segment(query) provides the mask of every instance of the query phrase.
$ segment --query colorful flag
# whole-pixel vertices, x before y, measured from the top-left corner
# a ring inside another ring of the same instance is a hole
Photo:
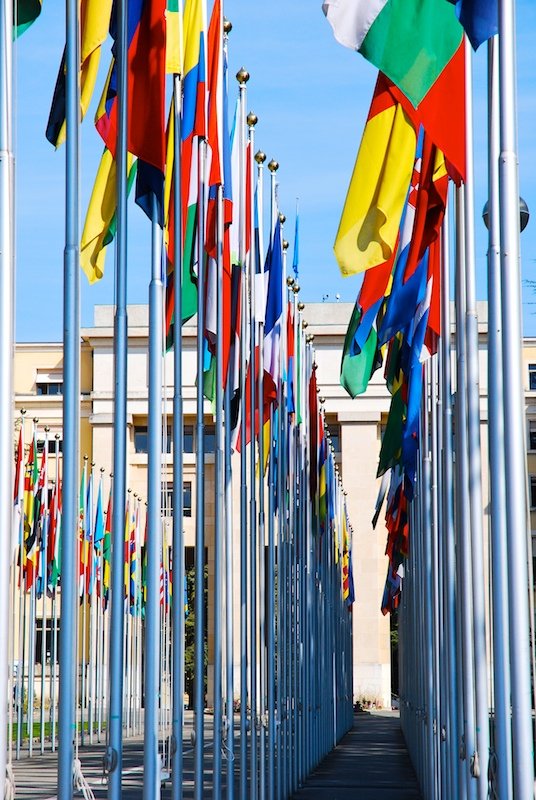
[[[15,18],[14,22],[15,26],[15,36],[18,37],[24,33],[34,22],[41,13],[42,5],[42,0],[17,0],[15,7]]]
[[[456,5],[456,14],[460,22],[463,26],[473,48],[477,50],[480,45],[498,32],[498,0],[448,0]]]
[[[462,36],[462,28],[444,0],[325,0],[322,7],[332,27],[336,39],[345,46],[357,50],[399,87],[415,106],[421,102],[459,46]]]
[[[22,425],[19,431],[19,435],[15,460],[15,467],[13,501],[12,543],[11,554],[13,560],[21,541],[21,525],[24,495],[24,479],[23,456]]]
[[[166,73],[171,74],[181,74],[183,57],[182,48],[182,30],[181,32],[182,20],[179,10],[179,4],[178,0],[167,0],[166,7]]]
[[[84,118],[92,98],[98,73],[101,47],[108,35],[112,5],[112,0],[82,0],[80,10],[81,27],[80,36],[80,55],[81,59],[80,80],[80,96],[81,118]],[[58,74],[46,131],[46,139],[57,148],[65,141],[66,131],[65,115],[66,111],[66,68],[64,51]]]
[[[88,208],[82,234],[80,252],[80,264],[91,285],[103,277],[106,253],[105,248],[114,238],[116,230],[117,190],[117,179],[116,162],[109,150],[105,148],[100,162]],[[127,192],[129,193],[136,175],[137,161],[129,154],[127,160],[128,175]]]
[[[413,167],[416,147],[416,132],[413,124],[401,105],[392,94],[388,80],[380,73],[351,179],[334,246],[335,254],[343,276],[352,275],[383,263],[392,256]]]

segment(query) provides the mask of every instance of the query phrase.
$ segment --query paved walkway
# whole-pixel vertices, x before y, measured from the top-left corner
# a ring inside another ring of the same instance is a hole
[[[294,795],[294,800],[422,800],[400,729],[398,712],[358,713],[354,718],[354,726],[333,752],[326,757],[301,790]],[[17,788],[15,800],[56,800],[57,764],[57,753],[49,753],[29,759],[27,755],[13,764]],[[143,775],[143,739],[138,737],[124,742],[123,800],[141,800]],[[96,800],[105,800],[107,793],[102,777],[102,758],[105,744],[96,745],[79,750],[84,773]],[[184,799],[193,798],[192,752],[185,756]],[[211,740],[212,719],[208,716],[205,720],[205,734],[207,745]],[[170,787],[168,782],[162,789],[162,800],[170,800]],[[207,783],[203,797],[211,797],[209,786],[210,776],[207,771]],[[191,713],[187,713],[187,729],[191,722]]]
[[[401,731],[398,712],[356,713],[353,728],[310,776],[304,787],[293,796],[293,800],[418,800],[422,798]]]

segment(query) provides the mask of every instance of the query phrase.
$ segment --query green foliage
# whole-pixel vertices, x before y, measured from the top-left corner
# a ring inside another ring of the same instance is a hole
[[[190,699],[190,708],[193,704],[195,686],[195,569],[192,567],[186,574],[187,579],[188,613],[185,620],[185,690]],[[205,566],[204,573],[205,612],[204,637],[204,668],[203,672],[204,688],[204,695],[206,694],[207,684],[207,668],[208,660],[207,637],[207,624],[206,615],[208,588],[208,570]]]

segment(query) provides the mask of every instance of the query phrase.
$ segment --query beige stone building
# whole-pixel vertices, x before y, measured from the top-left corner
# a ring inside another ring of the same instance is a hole
[[[381,615],[380,607],[387,566],[385,551],[386,534],[381,522],[374,531],[371,522],[379,486],[376,476],[382,426],[389,410],[389,398],[381,371],[374,376],[366,394],[352,401],[339,384],[340,357],[352,306],[344,303],[306,304],[304,316],[314,337],[319,384],[325,400],[325,410],[348,502],[348,508],[353,530],[353,569],[356,597],[353,613],[353,672],[354,698],[368,698],[389,706],[391,699],[390,619]],[[108,479],[112,468],[113,378],[113,307],[96,306],[93,326],[82,331],[81,429],[81,451]],[[62,352],[60,344],[18,344],[15,357],[15,399],[17,411],[26,408],[27,442],[32,418],[38,418],[40,432],[48,425],[50,438],[61,431]],[[146,306],[129,307],[127,484],[142,500],[147,494],[148,338],[148,310]],[[195,538],[195,484],[196,328],[194,322],[184,326],[183,387],[185,423],[184,467],[184,524],[187,565],[192,563]],[[524,342],[524,359],[529,481],[532,529],[536,530],[536,339]],[[169,430],[163,441],[163,489],[165,528],[171,538],[172,468],[171,439],[173,380],[172,354],[166,354],[164,366],[164,430]],[[208,433],[205,459],[206,535],[209,588],[213,579],[214,461],[214,422],[208,402],[204,414]],[[487,457],[487,434],[485,304],[479,304],[481,351],[481,379],[480,383],[483,453],[484,465]],[[236,592],[239,585],[238,522],[235,526],[236,555],[234,561]],[[485,466],[483,491],[486,520],[488,491]],[[239,488],[235,483],[233,500],[238,520]],[[239,628],[239,602],[235,602],[235,631]],[[235,653],[235,675],[238,682],[240,653]],[[209,686],[211,644],[209,639]],[[211,610],[209,602],[209,632]]]

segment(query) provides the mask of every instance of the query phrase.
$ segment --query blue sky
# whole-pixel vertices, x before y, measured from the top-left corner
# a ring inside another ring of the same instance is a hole
[[[377,73],[362,57],[337,44],[323,15],[320,0],[273,0],[269,3],[226,0],[225,13],[233,25],[229,46],[231,76],[243,65],[249,70],[248,108],[257,114],[256,145],[279,162],[279,202],[287,217],[286,238],[293,240],[296,197],[300,205],[300,281],[303,301],[335,300],[354,301],[360,279],[340,277],[332,247]],[[64,147],[55,152],[44,136],[53,89],[64,43],[63,4],[45,0],[42,16],[16,44],[15,146],[17,227],[16,249],[17,267],[16,336],[19,341],[56,341],[62,338],[62,295],[64,228]],[[523,278],[536,279],[536,85],[534,81],[534,43],[536,39],[536,3],[532,0],[517,0],[520,192],[534,214],[521,240]],[[478,298],[485,298],[486,234],[480,215],[486,196],[486,54],[484,45],[474,58],[476,254]],[[129,215],[129,303],[147,303],[150,259],[149,222],[133,203]],[[94,110],[104,77],[103,73],[92,106],[82,128],[82,221],[102,148],[93,125]],[[81,275],[83,326],[92,324],[94,304],[113,303],[113,251],[109,248],[105,278],[92,288]],[[536,291],[523,287],[525,334],[536,335]],[[109,44],[103,50],[102,73],[109,63]],[[231,98],[236,94],[234,78],[231,82]]]

